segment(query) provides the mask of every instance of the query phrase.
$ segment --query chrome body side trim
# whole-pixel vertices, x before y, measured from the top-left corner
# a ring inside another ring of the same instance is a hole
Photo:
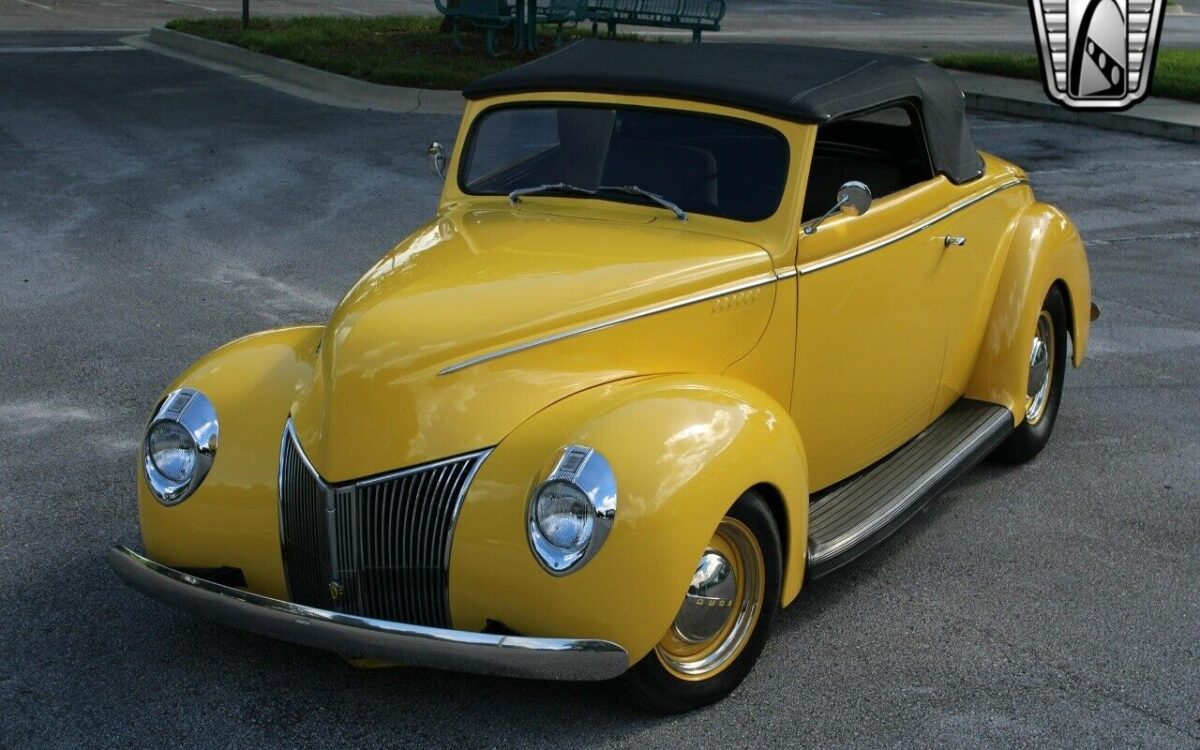
[[[623,323],[720,297],[737,292],[773,283],[779,278],[774,272],[768,272],[712,289],[678,298],[655,306],[620,315],[539,338],[530,340],[470,358],[442,369],[437,375],[444,376],[496,359],[566,339],[608,328]]]
[[[859,247],[844,253],[793,268],[784,268],[683,297],[640,310],[620,315],[568,330],[516,344],[479,355],[448,366],[438,372],[439,376],[449,375],[486,362],[573,337],[605,329],[616,325],[768,284],[800,274],[808,274],[868,254],[920,232],[998,192],[1028,182],[1026,178],[1018,178],[1002,184],[956,204],[897,236]]]
[[[877,251],[927,229],[949,217],[1001,191],[1030,182],[1025,178],[1017,178],[994,187],[984,192],[953,205],[919,224],[906,230],[895,236],[865,245],[809,263],[798,265],[798,272],[803,276],[862,256]]]
[[[336,652],[345,656],[382,659],[412,666],[524,678],[566,680],[606,680],[620,675],[630,666],[627,652],[614,642],[596,639],[544,638],[488,634],[412,625],[355,616],[293,604],[213,582],[164,566],[119,545],[109,549],[107,561],[124,584],[165,604],[226,625],[298,644]]]

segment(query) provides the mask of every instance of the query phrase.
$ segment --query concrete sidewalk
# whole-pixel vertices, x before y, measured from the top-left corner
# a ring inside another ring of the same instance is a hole
[[[122,43],[160,53],[245,79],[322,104],[387,112],[415,112],[429,114],[460,114],[463,108],[463,99],[459,91],[419,89],[376,84],[324,71],[284,59],[250,51],[243,48],[161,28],[153,28],[149,35],[134,35],[122,38]]]
[[[887,51],[918,56],[986,50],[1032,53],[1036,49],[1027,0],[853,0],[845,3],[826,0],[729,0],[720,33],[705,34],[705,41],[751,41],[825,45]],[[31,31],[62,30],[127,30],[144,32],[181,16],[201,18],[238,17],[242,0],[0,0],[0,29]],[[435,15],[432,0],[251,0],[251,14],[256,18],[308,15],[336,15],[348,18],[367,18],[388,15]],[[1188,15],[1176,4],[1164,22],[1163,47],[1200,49],[1200,16]],[[691,32],[644,27],[647,36],[687,37]],[[620,26],[620,31],[638,33],[640,26]],[[1200,0],[1183,0],[1194,11]]]
[[[1079,112],[1067,109],[1049,100],[1040,82],[958,71],[950,71],[964,92],[968,109],[972,111],[1012,115],[1079,124],[1109,130],[1161,137],[1200,144],[1200,104],[1151,96],[1125,112]]]
[[[453,114],[462,112],[463,100],[459,92],[426,90],[381,85],[361,81],[230,45],[156,27],[150,34],[125,37],[123,43],[156,51],[240,77],[323,104],[380,111]],[[968,110],[1074,123],[1110,130],[1160,137],[1200,144],[1200,105],[1170,99],[1150,98],[1126,112],[1077,112],[1065,109],[1047,98],[1040,82],[955,71],[950,71],[965,93]]]

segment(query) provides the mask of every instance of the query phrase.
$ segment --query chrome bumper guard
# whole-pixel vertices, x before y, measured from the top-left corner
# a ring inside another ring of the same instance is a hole
[[[107,561],[126,585],[160,602],[219,623],[274,638],[354,657],[380,659],[406,665],[491,675],[554,680],[605,680],[622,674],[629,666],[627,651],[613,642],[602,640],[579,640],[486,634],[429,627],[366,618],[294,604],[208,581],[160,564],[119,545],[109,549]]]

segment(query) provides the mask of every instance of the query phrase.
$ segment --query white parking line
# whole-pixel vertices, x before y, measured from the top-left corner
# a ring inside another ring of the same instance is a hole
[[[52,7],[35,2],[31,0],[18,0],[16,1],[27,5],[50,11],[54,10]]]
[[[371,16],[374,14],[367,12],[339,6],[332,6],[334,9],[349,13],[365,16]]]
[[[163,1],[178,5],[196,8],[212,12],[222,12],[218,9],[194,3],[188,2],[185,0],[165,0]]]
[[[122,45],[110,45],[108,46],[62,46],[34,47],[26,46],[0,47],[0,54],[31,54],[54,53],[81,53],[102,52],[135,51],[133,47]]]

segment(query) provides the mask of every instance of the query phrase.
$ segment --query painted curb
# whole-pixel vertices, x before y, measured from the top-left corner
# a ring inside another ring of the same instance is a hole
[[[232,45],[162,28],[152,28],[147,39],[150,45],[270,77],[287,84],[320,93],[324,102],[354,108],[394,112],[441,114],[461,114],[465,104],[460,91],[431,90],[375,84],[320,70],[298,63],[251,51]]]

